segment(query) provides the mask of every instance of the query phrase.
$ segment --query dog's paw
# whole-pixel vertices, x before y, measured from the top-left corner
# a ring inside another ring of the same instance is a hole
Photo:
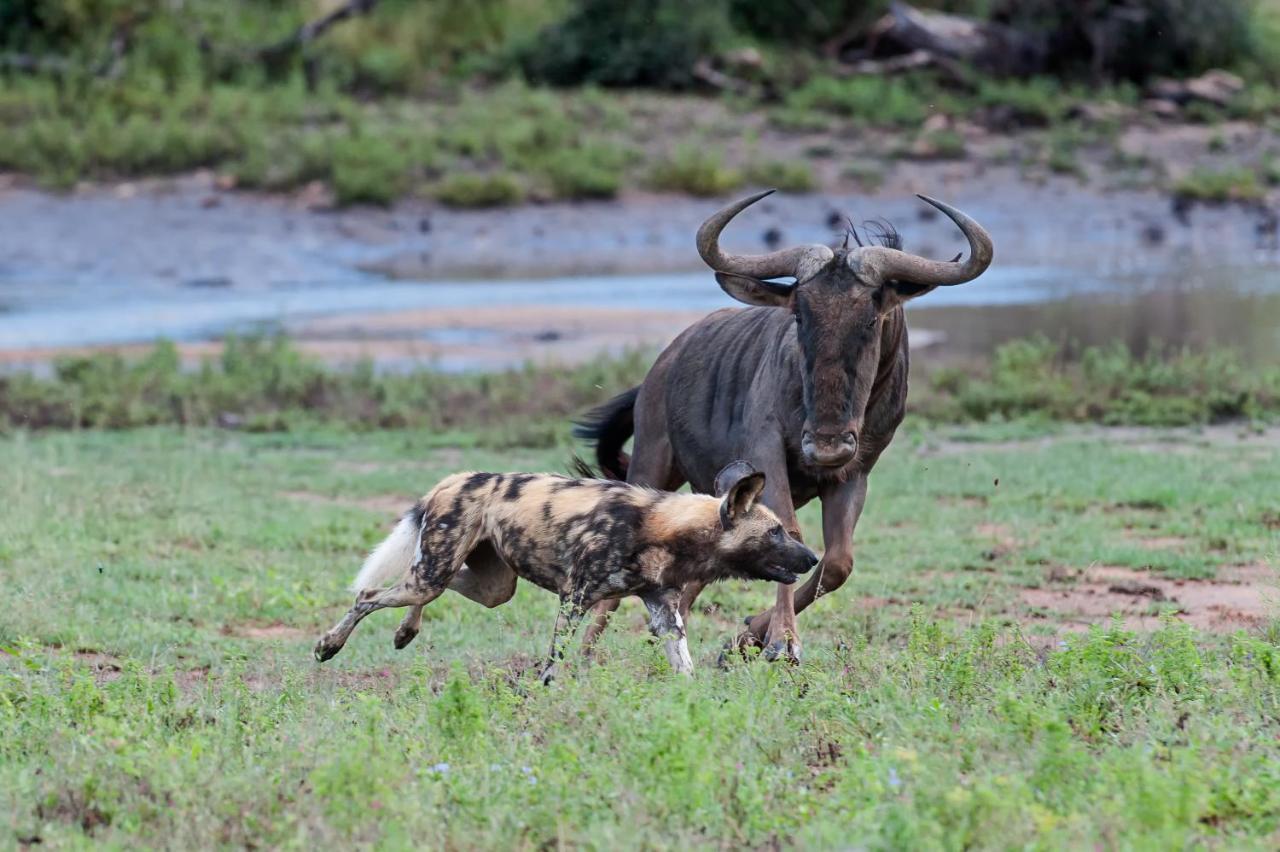
[[[406,628],[402,626],[396,632],[393,639],[394,647],[398,650],[404,648],[412,642],[419,633],[419,629]]]
[[[324,662],[330,659],[334,656],[341,650],[341,646],[333,646],[327,643],[323,636],[316,644],[313,652],[315,657],[318,662]]]

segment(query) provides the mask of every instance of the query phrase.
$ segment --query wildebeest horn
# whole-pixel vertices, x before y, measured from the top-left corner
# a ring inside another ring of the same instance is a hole
[[[725,253],[720,249],[718,240],[721,232],[730,220],[747,207],[766,197],[776,191],[771,189],[751,196],[729,205],[713,215],[702,224],[697,233],[697,248],[704,262],[715,271],[760,279],[795,276],[802,261],[812,253],[821,252],[824,256],[821,260],[829,260],[833,254],[827,246],[800,246],[781,250],[762,255],[738,255]]]
[[[958,226],[969,242],[971,253],[966,261],[935,261],[887,247],[870,246],[856,250],[858,267],[867,275],[873,275],[881,281],[896,280],[929,287],[961,284],[976,278],[988,268],[993,258],[993,245],[990,236],[982,226],[961,211],[945,203],[924,195],[918,195],[920,199],[940,210]]]

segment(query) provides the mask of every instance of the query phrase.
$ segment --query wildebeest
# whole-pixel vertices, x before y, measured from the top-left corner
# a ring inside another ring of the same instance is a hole
[[[798,660],[801,651],[794,618],[819,596],[841,586],[853,570],[852,536],[866,497],[868,475],[904,417],[910,359],[903,304],[936,288],[971,281],[988,268],[993,256],[992,240],[984,229],[961,211],[926,196],[919,197],[948,216],[966,236],[971,250],[968,260],[936,261],[905,253],[895,231],[882,229],[880,245],[799,246],[754,256],[732,255],[719,248],[719,233],[734,216],[770,193],[764,192],[734,203],[707,219],[697,233],[697,249],[726,293],[753,307],[719,310],[688,328],[660,354],[643,383],[587,414],[574,433],[595,443],[595,457],[603,473],[634,483],[673,491],[687,481],[696,492],[710,491],[716,471],[730,459],[745,459],[768,476],[762,499],[798,539],[796,509],[816,497],[821,501],[825,553],[820,567],[797,593],[790,584],[779,585],[773,608],[750,618],[738,644],[763,644],[766,657]],[[618,601],[603,602],[587,637],[588,648]],[[703,586],[694,579],[682,594],[681,613],[684,617]],[[635,440],[630,458],[622,448],[633,432]],[[794,277],[794,284],[769,280]]]
[[[776,515],[758,501],[767,477],[741,461],[726,465],[713,484],[718,496],[666,493],[614,481],[541,474],[462,473],[448,477],[410,509],[387,539],[366,559],[353,585],[359,596],[344,618],[315,644],[315,655],[321,662],[338,653],[357,624],[369,613],[385,607],[412,607],[395,634],[395,647],[404,648],[419,632],[423,607],[450,587],[491,607],[506,602],[514,594],[517,576],[559,595],[561,603],[544,680],[550,682],[566,636],[571,634],[587,609],[603,599],[639,595],[650,611],[652,633],[666,639],[666,653],[673,667],[682,674],[693,671],[679,605],[681,591],[689,582],[704,585],[726,577],[791,582],[818,563],[818,557],[801,542],[789,536]]]

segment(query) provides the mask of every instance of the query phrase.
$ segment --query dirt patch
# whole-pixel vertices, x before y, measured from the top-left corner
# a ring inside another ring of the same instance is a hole
[[[267,625],[224,625],[221,631],[223,635],[258,640],[294,640],[310,636],[310,631],[303,630],[277,622]]]
[[[122,672],[119,658],[107,653],[89,649],[78,649],[72,654],[78,662],[88,665],[93,672],[94,679],[99,683],[111,682],[119,678]]]
[[[1145,548],[1153,550],[1185,550],[1191,542],[1185,537],[1173,535],[1146,535],[1143,531],[1132,529],[1124,531],[1126,538]]]
[[[338,497],[302,490],[279,492],[280,496],[293,500],[315,504],[360,509],[387,515],[400,515],[412,504],[415,498],[402,495],[380,495],[363,498],[350,498]]]
[[[1087,570],[1075,585],[1064,587],[1050,587],[1022,590],[1021,599],[1026,606],[1048,611],[1070,629],[1083,629],[1091,624],[1104,622],[1119,613],[1128,629],[1149,630],[1159,627],[1159,612],[1174,609],[1178,619],[1202,630],[1228,632],[1257,625],[1280,613],[1280,572],[1262,565],[1224,566],[1215,580],[1182,580],[1116,566],[1096,566]]]

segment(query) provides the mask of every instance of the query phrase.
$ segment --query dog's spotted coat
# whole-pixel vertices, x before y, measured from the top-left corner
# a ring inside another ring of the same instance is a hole
[[[412,607],[395,635],[395,647],[405,647],[420,630],[422,607],[450,588],[491,608],[508,601],[519,577],[558,595],[562,603],[544,679],[550,680],[562,651],[562,639],[573,631],[584,612],[599,601],[628,595],[640,596],[650,611],[653,634],[667,638],[666,652],[675,670],[687,673],[693,670],[678,606],[681,589],[690,581],[702,584],[729,577],[789,582],[818,562],[814,553],[784,530],[777,517],[758,500],[765,476],[739,461],[723,470],[716,484],[719,497],[661,492],[613,481],[524,473],[459,473],[445,479],[407,513],[390,537],[370,555],[356,580],[357,600],[343,620],[319,640],[314,653],[322,662],[338,652],[362,617],[384,607]]]

